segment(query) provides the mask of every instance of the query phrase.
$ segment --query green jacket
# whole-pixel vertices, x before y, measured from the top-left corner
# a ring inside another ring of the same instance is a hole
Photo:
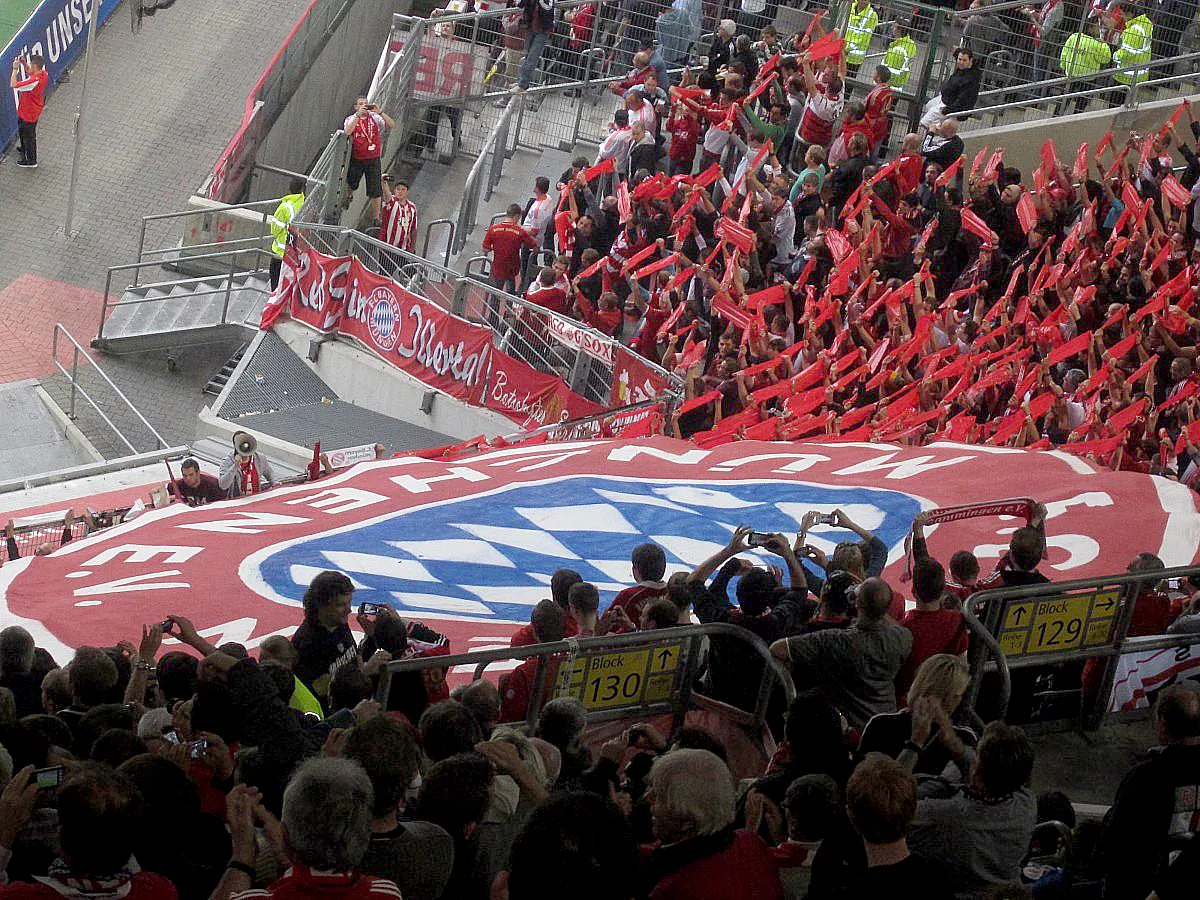
[[[1067,38],[1060,55],[1060,69],[1066,75],[1073,78],[1093,75],[1108,65],[1112,57],[1111,49],[1106,43],[1090,35],[1076,33]]]
[[[903,35],[892,42],[885,53],[882,62],[891,72],[890,85],[894,88],[899,89],[905,86],[909,78],[911,66],[917,52],[917,48],[913,39],[907,35]]]
[[[869,5],[864,9],[857,9],[852,6],[849,12],[844,43],[847,65],[859,65],[865,60],[872,36],[879,23],[879,18],[874,8]]]
[[[1121,43],[1113,57],[1114,66],[1119,69],[1130,66],[1139,66],[1139,68],[1115,72],[1113,76],[1115,81],[1122,84],[1139,83],[1148,80],[1153,31],[1153,24],[1144,13],[1127,22],[1121,37]]]
[[[268,223],[274,239],[271,248],[272,253],[281,259],[284,255],[286,247],[288,226],[305,201],[305,194],[302,192],[282,197],[280,202],[273,215],[268,217]]]

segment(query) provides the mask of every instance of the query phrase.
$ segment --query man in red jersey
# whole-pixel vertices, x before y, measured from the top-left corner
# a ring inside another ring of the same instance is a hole
[[[351,158],[347,176],[352,195],[365,175],[367,195],[370,201],[372,222],[379,222],[382,193],[382,181],[381,160],[384,142],[384,131],[393,127],[395,122],[365,97],[358,97],[355,102],[355,112],[344,121],[342,130],[351,138]]]
[[[45,71],[43,58],[39,53],[27,57],[20,55],[14,59],[10,85],[17,95],[17,106],[19,149],[18,167],[37,168],[36,126],[44,108],[44,96],[49,74]]]
[[[498,288],[512,294],[516,294],[521,268],[521,249],[534,250],[537,246],[537,241],[529,230],[521,226],[522,208],[517,204],[510,204],[507,210],[505,218],[489,227],[484,237],[482,245],[483,251],[492,253],[491,279]]]
[[[645,543],[635,547],[631,555],[631,564],[633,577],[637,584],[619,592],[613,601],[612,606],[623,608],[633,622],[638,622],[645,604],[667,594],[667,586],[664,579],[666,564],[665,554],[662,548],[652,543]]]
[[[382,178],[382,224],[380,232],[380,239],[403,250],[414,252],[418,227],[418,211],[416,205],[408,198],[409,186],[405,180],[397,181],[393,188],[390,176],[385,174]]]

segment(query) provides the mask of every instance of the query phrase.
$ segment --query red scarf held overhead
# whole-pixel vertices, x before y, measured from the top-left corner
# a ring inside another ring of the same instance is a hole
[[[241,491],[243,495],[256,494],[260,491],[260,478],[256,463],[255,457],[251,456],[244,461],[239,461],[239,465],[241,478]]]

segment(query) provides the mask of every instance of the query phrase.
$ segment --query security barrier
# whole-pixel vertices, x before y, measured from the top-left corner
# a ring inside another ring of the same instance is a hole
[[[686,713],[694,707],[719,712],[724,718],[748,731],[752,736],[763,733],[771,694],[777,687],[789,704],[796,694],[790,673],[770,653],[765,643],[750,632],[733,625],[713,623],[634,633],[572,639],[543,644],[388,662],[376,696],[386,710],[394,676],[432,668],[473,669],[472,681],[482,679],[491,664],[510,661],[535,662],[534,687],[523,725],[532,728],[545,701],[555,697],[575,697],[589,710],[589,725],[614,721],[638,721],[655,716],[670,715],[674,734],[683,724]],[[694,687],[705,664],[705,643],[714,639],[743,642],[763,660],[764,665],[753,710],[741,710],[698,694]]]
[[[1094,659],[1103,666],[1093,692],[1085,686],[1054,690],[1038,690],[1030,679],[1018,689],[1038,691],[1022,700],[1070,702],[1079,694],[1078,715],[1036,722],[1038,728],[1077,727],[1095,730],[1109,713],[1115,674],[1124,654],[1176,648],[1191,648],[1200,645],[1200,634],[1130,637],[1129,631],[1138,597],[1159,583],[1200,574],[1200,567],[1182,567],[1146,572],[1126,572],[1098,578],[987,590],[971,595],[963,610],[978,645],[972,654],[972,682],[965,701],[968,706],[978,707],[985,673],[996,672],[993,712],[1001,718],[1010,711],[1015,671],[1035,669],[1044,670]]]

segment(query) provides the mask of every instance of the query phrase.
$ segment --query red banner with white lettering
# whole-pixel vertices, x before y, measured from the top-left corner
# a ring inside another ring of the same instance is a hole
[[[541,373],[526,363],[497,351],[491,357],[491,372],[483,405],[508,417],[524,429],[531,430],[542,426],[603,413],[603,408],[568,390],[558,377]]]
[[[609,406],[615,408],[657,398],[663,395],[669,389],[666,380],[642,358],[624,347],[619,347],[616,351],[613,364],[613,377]]]
[[[322,332],[335,331],[354,338],[418,381],[465,402],[495,410],[527,429],[603,412],[603,408],[568,389],[560,377],[548,375],[492,347],[493,333],[489,328],[452,315],[434,303],[367,269],[358,260],[348,257],[330,257],[308,248],[289,247],[279,286],[263,314],[260,328],[269,328],[282,312]],[[587,329],[563,322],[559,330],[575,338],[567,344],[602,357],[605,347],[591,347],[594,337]],[[627,373],[641,385],[651,384],[655,391],[666,389],[646,380],[657,375],[630,352]]]
[[[491,351],[492,333],[488,327],[473,324],[448,313],[435,304],[404,289],[390,279],[374,273],[354,259],[351,266],[351,289],[339,327],[340,332],[354,337],[396,366],[424,383],[456,398],[478,405],[481,401]]]

